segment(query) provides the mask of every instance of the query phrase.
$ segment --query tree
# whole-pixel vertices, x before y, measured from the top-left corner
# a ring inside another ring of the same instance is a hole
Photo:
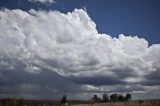
[[[111,102],[115,102],[118,101],[118,94],[113,94],[111,95],[110,96],[110,100]]]
[[[121,94],[119,94],[118,99],[121,103],[122,102],[125,100],[125,97]]]
[[[101,100],[96,94],[92,97],[92,101],[95,103],[101,102]]]
[[[127,101],[130,101],[131,99],[131,94],[127,93],[125,97],[126,102]]]
[[[64,95],[61,100],[61,104],[63,104],[67,103],[67,97]]]
[[[107,94],[108,93],[104,93],[102,96],[103,102],[109,102],[109,98]]]

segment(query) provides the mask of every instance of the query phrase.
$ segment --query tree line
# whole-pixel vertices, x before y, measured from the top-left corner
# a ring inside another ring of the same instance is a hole
[[[108,95],[107,93],[103,93],[102,96],[103,97],[99,97],[95,94],[91,99],[90,97],[90,101],[91,103],[95,103],[110,102],[115,102],[113,103],[118,102],[127,102],[131,100],[132,96],[130,93],[128,93],[124,96],[121,94],[114,93],[109,96]],[[61,98],[60,103],[63,104],[67,104],[67,97],[65,95]]]
[[[105,94],[102,94],[102,98],[99,97],[95,94],[91,99],[91,101],[95,103],[102,102],[126,102],[130,101],[132,96],[130,95],[132,94],[128,93],[124,96],[122,94],[118,94],[116,93],[112,94],[109,96],[108,97],[107,93],[103,93]]]

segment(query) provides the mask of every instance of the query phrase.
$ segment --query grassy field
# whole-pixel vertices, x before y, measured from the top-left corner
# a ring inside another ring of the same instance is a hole
[[[147,100],[143,101],[134,101],[127,103],[118,102],[116,103],[101,103],[89,104],[85,104],[73,105],[76,106],[160,106],[160,100]]]
[[[68,101],[68,105],[61,105],[60,102],[61,101],[45,100],[29,100],[19,99],[10,98],[6,99],[0,99],[0,106],[156,106],[160,106],[160,100],[142,100],[136,101],[124,102],[120,102],[112,103],[114,102],[102,103],[96,103],[88,104],[90,103],[89,101],[73,100]]]

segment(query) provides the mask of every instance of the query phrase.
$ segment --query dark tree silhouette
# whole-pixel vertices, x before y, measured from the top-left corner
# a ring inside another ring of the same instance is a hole
[[[113,102],[117,102],[118,100],[118,94],[113,94],[111,95],[110,96],[110,101]]]
[[[95,95],[92,97],[92,101],[95,103],[101,102],[101,99],[96,95]]]
[[[125,100],[125,97],[121,94],[119,94],[118,99],[121,103],[122,102]]]
[[[107,94],[108,93],[104,93],[102,96],[103,102],[109,102],[109,98]]]
[[[125,97],[126,101],[130,101],[131,99],[131,94],[127,93]]]
[[[63,104],[67,103],[67,97],[64,95],[61,100],[61,104]]]

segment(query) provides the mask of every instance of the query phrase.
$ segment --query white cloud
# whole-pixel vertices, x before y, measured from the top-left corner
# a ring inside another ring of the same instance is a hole
[[[41,71],[42,70],[38,67],[31,65],[30,66],[26,66],[25,70],[24,68],[25,71],[30,73],[33,74],[39,74]]]
[[[35,2],[46,3],[54,3],[54,0],[27,0],[31,2]]]
[[[117,84],[118,82],[123,84],[127,83],[140,83],[146,79],[145,75],[146,76],[159,70],[160,62],[160,45],[156,44],[148,47],[148,43],[145,39],[136,37],[126,36],[122,34],[117,38],[113,38],[109,35],[105,34],[99,34],[96,28],[96,25],[85,11],[81,9],[76,9],[72,12],[68,12],[67,14],[61,13],[57,11],[49,11],[51,12],[31,10],[28,13],[24,11],[16,9],[17,10],[9,10],[5,9],[4,11],[0,11],[0,69],[2,68],[6,70],[4,67],[12,66],[16,70],[20,67],[21,71],[28,72],[37,75],[45,71],[41,69],[46,69],[55,72],[64,77],[74,77],[80,80],[87,77],[94,78],[103,76],[103,83],[100,78],[96,80],[99,80],[96,85],[111,83]],[[23,63],[25,65],[18,65]],[[104,80],[106,76],[107,80]],[[123,82],[119,82],[119,80]]]
[[[98,91],[99,89],[99,88],[92,85],[83,85],[82,87],[87,91]]]

